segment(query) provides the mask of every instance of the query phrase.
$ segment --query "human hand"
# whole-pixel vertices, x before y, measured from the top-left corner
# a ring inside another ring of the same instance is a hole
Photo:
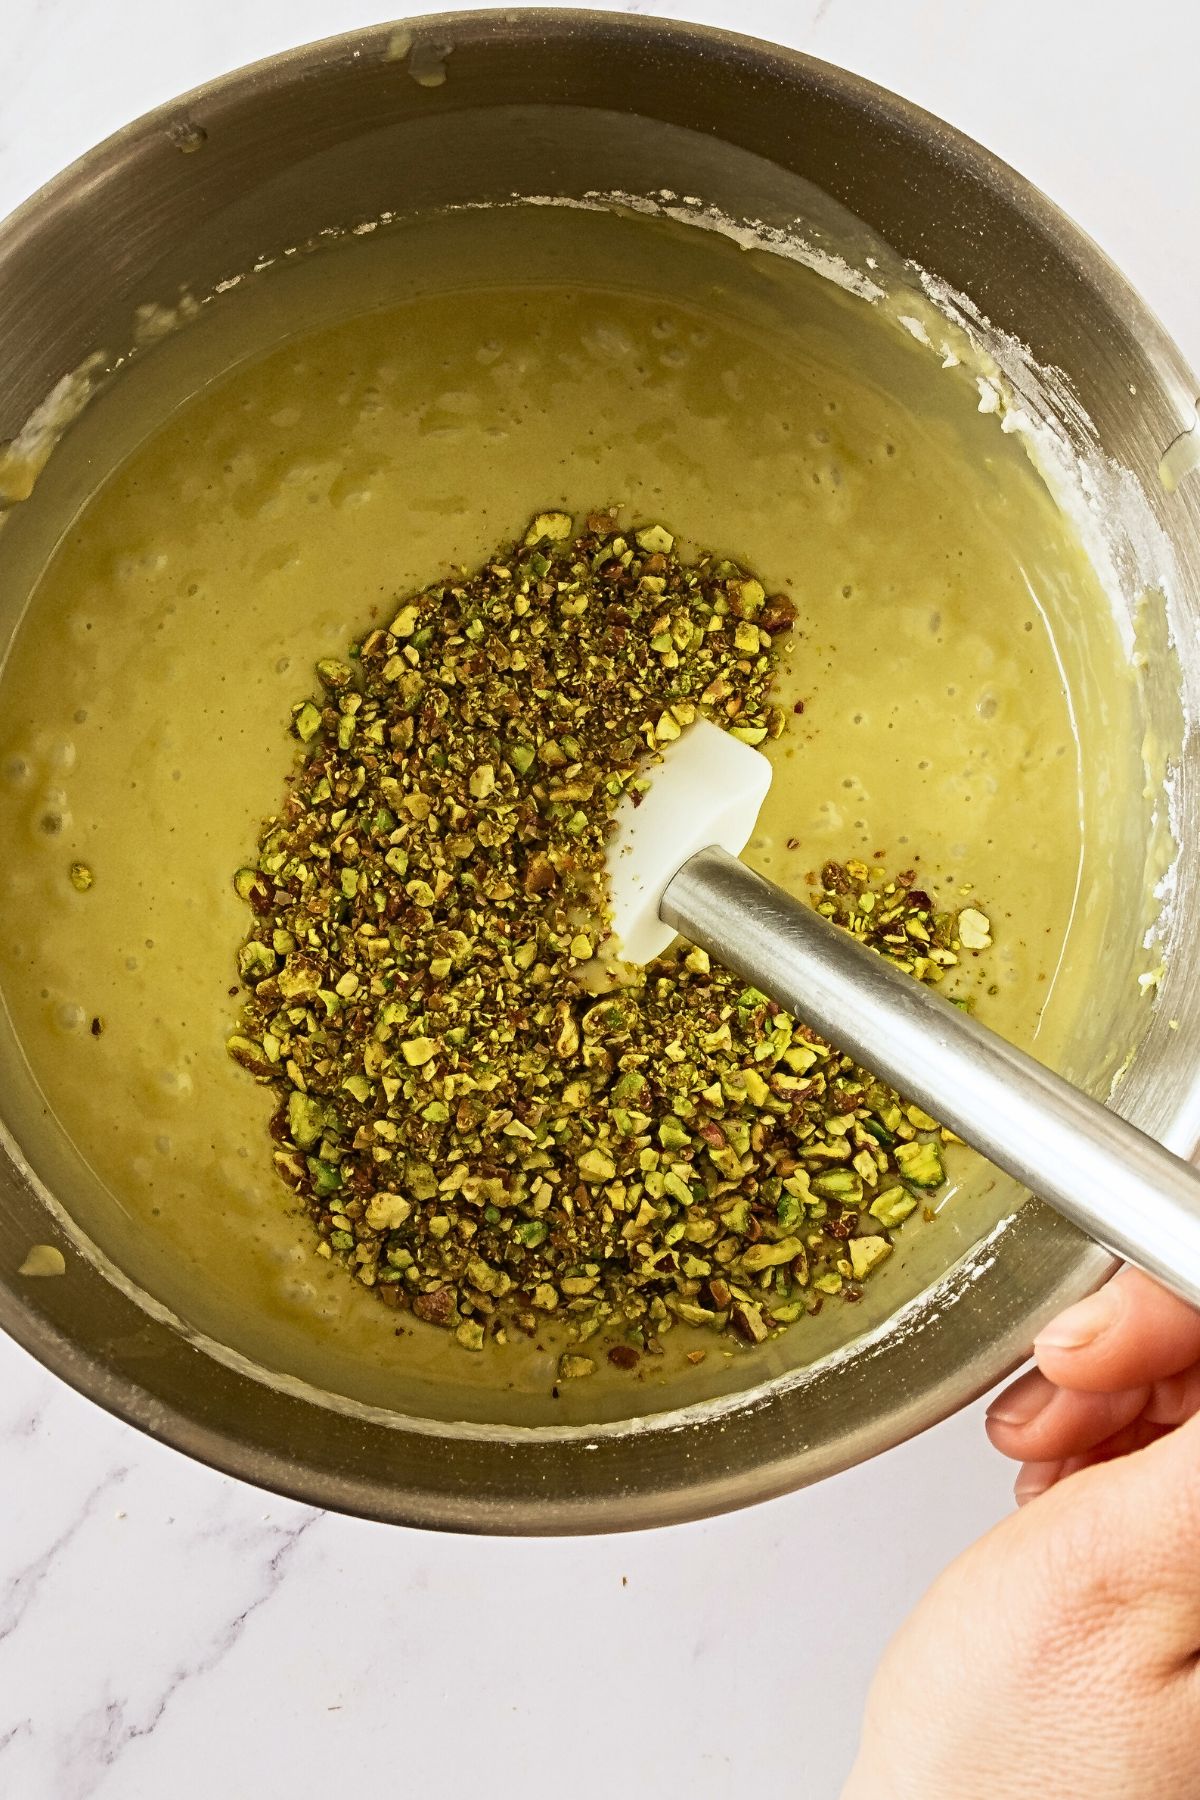
[[[1200,1416],[1200,1316],[1136,1272],[1129,1271],[1046,1327],[1035,1348],[1038,1367],[1005,1390],[989,1411],[988,1432],[997,1447],[1023,1464],[1016,1487],[1022,1509],[959,1558],[935,1584],[887,1651],[868,1700],[862,1748],[844,1800],[1200,1800]]]
[[[1145,1447],[1200,1412],[1200,1314],[1136,1270],[1126,1270],[1103,1288],[1055,1319],[1035,1343],[1036,1367],[1005,1390],[989,1409],[987,1430],[997,1449],[1023,1463],[1014,1491],[1022,1504],[1078,1469]]]

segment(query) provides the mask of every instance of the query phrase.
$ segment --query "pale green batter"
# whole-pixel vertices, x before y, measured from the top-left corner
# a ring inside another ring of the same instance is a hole
[[[0,983],[18,1040],[52,1119],[30,1097],[21,1134],[29,1155],[62,1180],[74,1148],[93,1173],[73,1177],[74,1211],[112,1257],[188,1320],[270,1365],[378,1403],[546,1418],[549,1359],[510,1350],[470,1359],[384,1309],[313,1255],[310,1230],[272,1174],[264,1127],[271,1103],[224,1055],[244,913],[229,880],[277,803],[291,754],[286,719],[318,656],[339,653],[406,590],[480,556],[546,504],[576,509],[613,502],[746,562],[800,607],[779,697],[794,714],[751,860],[796,891],[827,856],[880,855],[956,905],[968,888],[995,922],[979,1016],[1052,1061],[1089,1063],[1080,1025],[1110,916],[1094,879],[1137,811],[1126,673],[1104,599],[1020,448],[973,409],[973,390],[900,332],[809,273],[644,222],[542,211],[491,221],[481,214],[393,234],[253,285],[157,350],[76,429],[80,458],[144,439],[75,519],[37,587],[0,681],[0,825],[10,846],[0,897]],[[620,1412],[656,1403],[626,1389],[572,1405]],[[769,1367],[809,1355],[802,1322]],[[680,1393],[747,1377],[709,1368]],[[95,870],[86,894],[69,883],[75,859]],[[513,1381],[529,1396],[496,1402],[486,1388]],[[177,404],[240,355],[233,373]],[[453,1384],[438,1401],[420,1371]]]

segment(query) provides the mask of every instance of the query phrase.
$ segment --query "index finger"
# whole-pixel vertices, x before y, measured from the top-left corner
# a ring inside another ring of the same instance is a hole
[[[1145,1385],[1180,1372],[1200,1361],[1200,1313],[1139,1271],[1127,1268],[1094,1294],[1064,1312],[1039,1333],[1033,1350],[1038,1364],[1049,1380],[1061,1387],[1091,1392],[1112,1392]]]

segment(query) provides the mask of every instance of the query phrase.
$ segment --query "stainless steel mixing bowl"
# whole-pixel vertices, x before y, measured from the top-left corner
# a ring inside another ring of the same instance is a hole
[[[149,115],[85,157],[0,227],[0,440],[14,435],[54,385],[98,348],[123,343],[138,303],[188,288],[195,293],[326,226],[458,201],[661,186],[639,120],[677,127],[700,194],[737,214],[748,152],[767,193],[774,178],[805,177],[1067,376],[1105,451],[1131,472],[1173,550],[1179,577],[1173,612],[1180,660],[1164,655],[1147,674],[1148,711],[1167,735],[1181,695],[1200,703],[1200,483],[1190,477],[1169,493],[1158,472],[1165,448],[1195,421],[1196,381],[1163,331],[1105,257],[1042,196],[981,148],[894,96],[796,53],[690,26],[595,12],[519,12],[439,16],[303,49],[227,78]],[[772,1380],[730,1402],[592,1430],[469,1428],[335,1409],[212,1355],[107,1277],[63,1231],[12,1141],[0,1155],[0,1322],[47,1367],[126,1420],[216,1467],[313,1503],[400,1522],[494,1532],[573,1532],[646,1526],[712,1513],[811,1482],[901,1441],[978,1395],[1024,1356],[1039,1323],[1106,1274],[1108,1257],[1034,1202],[909,1305],[904,1322],[789,1380]],[[1153,1020],[1120,1093],[1122,1109],[1182,1150],[1195,1146],[1200,1062],[1200,942],[1181,931]],[[1195,746],[1187,743],[1175,773],[1179,837],[1177,915],[1194,919],[1200,906]],[[62,1245],[68,1268],[62,1279],[33,1281],[16,1273],[33,1242]]]

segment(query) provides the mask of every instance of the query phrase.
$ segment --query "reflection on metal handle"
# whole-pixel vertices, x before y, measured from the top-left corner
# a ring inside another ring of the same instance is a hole
[[[930,1113],[1113,1252],[1145,1269],[1192,1303],[1200,1305],[1200,1175],[1187,1163],[853,939],[846,932],[714,847],[692,857],[671,881],[662,900],[661,918]]]

